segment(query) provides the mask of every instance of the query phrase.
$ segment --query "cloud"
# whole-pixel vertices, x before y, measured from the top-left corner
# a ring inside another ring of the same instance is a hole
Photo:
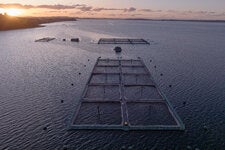
[[[63,9],[71,9],[80,8],[78,7],[83,8],[88,7],[84,4],[68,5],[60,5],[62,4],[54,5],[24,5],[17,3],[13,3],[11,4],[0,4],[0,8],[12,8],[27,9],[37,8],[50,9],[54,9],[58,10]]]
[[[73,6],[62,5],[58,4],[60,5],[39,5],[33,8],[39,8],[52,9],[58,9],[56,10],[65,9],[73,9],[77,7],[75,6],[71,5]]]
[[[36,6],[30,5],[24,5],[17,3],[13,3],[9,4],[0,4],[0,8],[13,8],[26,9],[34,8]]]
[[[172,13],[176,13],[178,11],[172,10],[167,10],[166,12]]]
[[[198,15],[204,15],[215,14],[216,12],[202,11],[190,11],[192,10],[187,11],[183,11],[171,10],[167,10],[169,11],[165,11],[169,13],[180,14],[191,14],[195,15],[193,14]]]
[[[64,13],[64,14],[69,12],[67,11],[60,11],[56,10],[53,10],[49,11],[45,11],[45,13]]]
[[[136,8],[132,7],[128,8],[127,10],[127,8],[123,9],[125,13],[126,12],[132,12],[136,11]]]
[[[1,4],[0,2],[0,8],[9,8],[30,9],[30,16],[31,14],[48,15],[60,15],[70,15],[70,16],[74,14],[78,16],[93,16],[95,15],[103,17],[102,16],[122,17],[128,17],[143,16],[143,18],[154,18],[181,19],[225,19],[225,12],[210,11],[200,10],[199,11],[187,10],[179,11],[181,10],[154,10],[149,8],[145,9],[139,9],[134,7],[124,8],[115,8],[95,7],[84,4],[64,5],[60,4],[54,5],[24,5],[19,3],[15,3]],[[40,9],[45,9],[42,11],[38,10]],[[42,13],[42,12],[46,12],[47,13]],[[36,11],[37,13],[34,12]]]
[[[93,8],[93,11],[99,12],[102,11],[118,11],[129,12],[133,12],[137,10],[137,9],[133,7],[127,8],[120,8],[122,9],[116,8],[105,8],[101,7],[103,8]]]
[[[153,12],[153,10],[149,9],[140,9],[140,11],[145,12]]]
[[[215,13],[211,14],[212,16],[219,17],[225,17],[225,12],[223,13]]]
[[[110,8],[95,8],[92,10],[97,12],[104,11],[109,11],[120,10],[124,10],[124,9]]]
[[[184,11],[185,14],[189,14],[198,15],[206,15],[204,16],[217,15],[222,13],[218,13],[210,11]]]
[[[141,9],[138,11],[147,12],[162,12],[162,10],[158,10],[146,9]]]
[[[80,6],[82,7],[77,7],[78,10],[79,8],[79,10],[84,12],[91,11],[93,7],[91,6]]]
[[[139,14],[141,13],[137,14],[133,14],[130,16],[134,17],[138,16],[142,16],[144,14]]]
[[[157,13],[158,11],[158,13],[162,12],[162,10],[158,10],[146,9],[140,9],[139,11],[147,13],[151,13],[149,12],[153,13]]]
[[[205,11],[198,11],[194,13],[203,14],[207,14],[209,12]]]
[[[88,6],[84,4],[67,5],[63,5],[59,4],[55,5],[24,5],[17,3],[13,3],[9,4],[0,4],[0,8],[11,8],[28,9],[51,9],[55,10],[72,9],[77,9],[83,12],[88,12],[92,11],[96,12],[105,11],[113,11],[117,10],[115,11],[131,12],[136,11],[136,8],[133,7],[120,9],[118,8],[103,8],[105,7],[99,8],[95,8],[91,6]]]

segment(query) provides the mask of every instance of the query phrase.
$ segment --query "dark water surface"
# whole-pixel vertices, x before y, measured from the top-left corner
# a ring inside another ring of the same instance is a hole
[[[114,20],[79,20],[75,22],[65,22],[49,24],[43,28],[28,29],[0,32],[0,149],[18,150],[16,149],[62,149],[66,147],[70,149],[191,149],[223,149],[225,145],[225,38],[225,24],[221,23],[149,21]],[[167,97],[174,107],[186,126],[185,132],[168,131],[67,131],[67,126],[70,121],[95,62],[98,57],[109,58],[118,58],[113,49],[115,45],[96,45],[97,40],[102,37],[119,37],[144,38],[150,41],[151,45],[122,45],[123,50],[121,56],[125,58],[134,58],[141,57],[144,61],[161,90]],[[35,40],[44,37],[54,37],[57,39],[47,43],[35,42]],[[62,42],[63,38],[69,39],[76,36],[81,39],[81,43]]]

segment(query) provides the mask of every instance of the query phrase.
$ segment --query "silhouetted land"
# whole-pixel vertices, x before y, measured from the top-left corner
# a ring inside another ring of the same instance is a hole
[[[29,28],[38,27],[42,27],[42,25],[40,24],[48,23],[64,21],[76,21],[76,19],[75,18],[67,17],[13,17],[6,15],[1,15],[0,13],[0,31],[7,30],[18,29]]]
[[[64,21],[76,21],[76,19],[72,17],[14,17],[0,14],[0,31],[7,30],[18,29],[29,28],[40,27],[44,26],[40,24],[48,23]],[[154,19],[132,18],[123,19],[119,18],[82,18],[85,19],[102,19],[127,20],[133,20],[158,21],[176,21],[195,22],[206,22],[225,23],[225,20],[189,20],[165,19]]]
[[[104,19],[115,20],[132,20],[137,21],[135,20],[148,21],[161,21],[174,22],[172,21],[176,22],[180,22],[178,21],[183,22],[201,22],[216,23],[225,23],[225,20],[206,20],[198,19],[200,20],[196,19],[191,19],[193,20],[189,19],[154,19],[138,18],[87,18],[89,17],[83,18],[79,18],[79,17],[76,19],[93,19],[100,20]]]
[[[151,19],[137,18],[129,18],[124,20],[135,20],[150,21],[172,21],[170,22],[175,21],[190,22],[202,22],[217,23],[225,23],[225,20],[197,20],[183,19]]]

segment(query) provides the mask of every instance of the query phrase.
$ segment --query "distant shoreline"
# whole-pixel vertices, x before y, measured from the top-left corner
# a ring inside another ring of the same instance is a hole
[[[134,20],[147,21],[169,21],[174,22],[172,21],[177,22],[175,21],[180,22],[207,22],[211,23],[209,22],[214,23],[225,23],[225,20],[199,20],[195,19],[197,20],[193,19],[153,19],[137,18],[76,18],[79,19],[89,19],[104,20],[102,19],[111,20],[132,20],[136,21]]]
[[[154,19],[136,18],[82,18],[64,17],[13,17],[5,15],[1,15],[0,13],[0,31],[14,30],[19,29],[25,29],[30,28],[45,27],[41,24],[57,22],[70,21],[77,21],[77,19],[81,19],[79,20],[85,19],[108,20],[131,20],[138,21],[136,20],[145,21],[154,21],[181,22],[197,22],[216,23],[225,23],[225,20],[194,20],[176,19]]]
[[[204,22],[219,23],[225,23],[225,20],[188,20],[182,19],[184,20],[180,19],[125,19],[128,20],[139,20],[154,21],[170,21],[173,22],[173,21],[177,22],[175,21],[180,22],[178,21],[183,22]]]
[[[33,28],[40,27],[44,27],[44,26],[40,24],[50,23],[56,22],[69,21],[76,21],[76,19],[71,17],[13,17],[5,15],[0,15],[0,31],[5,31],[9,30],[22,29]]]

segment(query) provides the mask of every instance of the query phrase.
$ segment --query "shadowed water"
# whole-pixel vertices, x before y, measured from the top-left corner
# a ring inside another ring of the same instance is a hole
[[[62,149],[66,147],[70,149],[152,149],[186,149],[190,148],[209,149],[222,149],[225,145],[225,122],[224,117],[225,109],[225,58],[225,23],[217,23],[185,22],[114,20],[79,20],[75,22],[62,22],[49,24],[43,28],[26,29],[0,32],[0,149]],[[152,74],[155,81],[174,107],[186,126],[185,132],[161,131],[67,131],[67,126],[70,121],[95,62],[99,56],[106,58],[116,58],[120,56],[124,58],[134,58],[141,57]],[[117,56],[113,50],[116,45],[97,45],[98,38],[107,38],[118,37],[143,38],[149,41],[151,45],[121,45],[123,52]],[[33,42],[44,37],[53,37],[57,39],[49,42]],[[70,38],[81,38],[80,43],[70,42]],[[64,37],[67,41],[63,42]]]

